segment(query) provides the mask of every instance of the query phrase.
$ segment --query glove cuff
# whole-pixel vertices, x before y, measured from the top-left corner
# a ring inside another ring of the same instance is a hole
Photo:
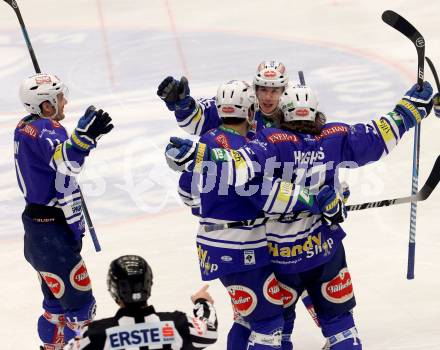
[[[177,121],[181,121],[187,118],[196,114],[199,108],[195,101],[191,96],[188,96],[178,104],[176,104],[175,109],[175,114]]]
[[[88,137],[82,134],[79,134],[76,129],[75,129],[72,134],[70,138],[70,139],[72,146],[81,151],[86,152],[87,152],[96,147],[96,143]]]
[[[420,110],[410,101],[405,99],[401,99],[397,104],[394,110],[396,112],[402,117],[406,130],[408,130],[416,125],[420,123],[424,116],[420,112]]]
[[[329,203],[327,203],[323,209],[323,210],[327,215],[332,216],[336,214],[338,210],[338,207],[340,199],[338,195],[336,195],[334,199]]]
[[[169,111],[175,111],[176,109],[176,105],[175,103],[165,102],[166,106],[167,107]]]

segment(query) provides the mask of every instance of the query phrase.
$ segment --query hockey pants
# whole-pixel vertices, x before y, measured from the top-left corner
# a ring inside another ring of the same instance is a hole
[[[237,273],[227,275],[219,278],[228,291],[235,313],[239,315],[243,320],[249,324],[250,330],[250,334],[242,326],[235,323],[228,337],[228,350],[241,350],[244,343],[244,335],[248,334],[247,345],[242,349],[255,350],[259,350],[280,349],[283,324],[283,310],[281,294],[277,281],[270,266],[266,266],[253,270]]]
[[[25,232],[24,239],[24,255],[26,259],[38,273],[41,284],[41,288],[43,295],[43,307],[45,311],[38,321],[38,332],[43,344],[59,344],[72,338],[82,325],[88,322],[93,318],[95,311],[95,300],[92,293],[91,284],[86,267],[80,254],[82,242],[76,239],[65,222],[37,222],[23,213],[22,218]]]
[[[276,275],[283,293],[287,297],[288,302],[284,311],[286,320],[290,319],[292,322],[286,322],[286,327],[293,326],[295,315],[295,308],[298,297],[305,289],[308,293],[311,301],[314,306],[315,311],[324,336],[329,339],[332,350],[361,349],[361,345],[356,330],[351,310],[356,305],[350,273],[347,268],[344,248],[342,242],[331,260],[324,264],[312,269],[296,274],[283,274],[277,273]],[[286,328],[285,333],[289,332]]]

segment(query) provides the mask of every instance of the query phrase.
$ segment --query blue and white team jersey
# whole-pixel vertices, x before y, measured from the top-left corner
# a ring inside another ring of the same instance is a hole
[[[184,110],[179,110],[174,113],[178,124],[181,128],[190,134],[202,136],[209,131],[218,128],[222,123],[221,119],[218,113],[215,102],[215,98],[207,99],[201,98],[196,100],[195,107],[194,109]],[[263,116],[259,110],[257,110],[251,127],[247,136],[253,138],[258,131],[266,127],[274,127],[273,122]]]
[[[336,173],[339,167],[359,167],[382,158],[392,150],[406,131],[401,118],[398,114],[392,112],[366,124],[349,125],[341,123],[331,123],[325,125],[320,135],[310,135],[272,128],[261,130],[254,139],[235,152],[216,149],[211,151],[211,158],[217,161],[225,161],[231,174],[229,184],[239,187],[263,176],[272,176],[297,185],[308,187],[312,193],[325,184],[337,188],[339,183]],[[266,224],[267,238],[271,262],[275,264],[275,271],[283,273],[295,273],[304,271],[327,262],[334,254],[345,234],[339,225],[328,226],[322,223],[319,215],[300,213],[295,219],[287,223],[270,221]]]
[[[305,210],[319,211],[313,196],[307,196],[299,189],[294,189],[292,184],[283,183],[280,179],[271,179],[255,178],[247,185],[237,189],[227,183],[230,174],[224,172],[228,167],[217,166],[218,164],[210,163],[206,172],[183,173],[179,182],[179,192],[184,202],[192,208],[194,214],[200,216],[200,224],[197,236],[197,247],[202,276],[202,280],[211,280],[232,273],[254,269],[270,264],[266,236],[265,215],[276,215]],[[210,131],[201,137],[200,141],[210,148],[220,147],[230,150],[237,149],[246,144],[247,138],[224,126]]]
[[[80,172],[85,158],[89,154],[73,147],[66,130],[61,124],[56,121],[34,115],[29,115],[22,119],[15,128],[14,139],[15,161],[16,174],[19,186],[24,196],[26,203],[57,207],[62,209],[68,224],[76,236],[80,237],[85,230],[84,220],[82,212],[80,191],[74,176]]]

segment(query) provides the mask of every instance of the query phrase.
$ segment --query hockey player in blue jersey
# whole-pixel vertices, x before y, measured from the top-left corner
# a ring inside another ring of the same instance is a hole
[[[266,349],[281,345],[281,331],[284,326],[282,300],[279,292],[274,292],[270,299],[263,289],[265,283],[275,290],[278,286],[270,266],[264,225],[261,218],[259,223],[222,228],[223,222],[236,221],[250,218],[255,219],[260,215],[260,210],[252,204],[249,197],[241,197],[227,190],[221,196],[217,185],[209,191],[199,189],[200,181],[203,185],[217,178],[217,171],[210,176],[199,178],[197,168],[195,172],[183,172],[179,182],[179,193],[186,204],[192,207],[192,212],[200,217],[200,227],[197,237],[197,246],[202,277],[204,281],[219,278],[228,291],[237,319],[228,335],[228,349],[247,349],[249,345],[256,349],[262,346],[259,339],[265,337],[268,343]],[[232,81],[219,87],[214,106],[218,108],[222,123],[219,127],[213,129],[203,135],[200,139],[211,147],[223,147],[227,149],[237,149],[249,141],[246,137],[252,117],[253,94],[249,85],[240,81]],[[248,344],[251,330],[255,336],[254,344]]]
[[[60,122],[64,117],[64,108],[67,103],[67,87],[56,76],[49,74],[37,74],[24,79],[20,87],[20,99],[29,114],[18,123],[14,135],[15,165],[18,184],[24,196],[26,204],[22,217],[24,228],[24,254],[26,259],[38,273],[43,294],[43,314],[38,320],[38,333],[44,349],[53,350],[62,349],[65,342],[74,336],[83,325],[91,321],[95,313],[95,302],[87,269],[81,256],[82,238],[85,228],[81,205],[81,194],[74,176],[79,173],[86,157],[96,145],[99,138],[112,130],[111,119],[107,113],[90,106],[79,120],[78,125],[70,136]]]
[[[233,154],[223,149],[212,150],[210,154],[203,154],[209,159],[226,162],[233,174],[230,178],[234,186],[241,186],[250,180],[268,174],[296,183],[318,188],[323,185],[335,184],[338,167],[358,167],[380,159],[392,150],[406,131],[418,123],[430,113],[433,103],[433,91],[429,83],[425,82],[420,92],[417,85],[411,88],[397,104],[393,111],[366,124],[349,125],[341,123],[329,123],[322,128],[316,125],[316,113],[306,104],[298,104],[299,100],[313,100],[313,91],[304,86],[288,89],[284,94],[281,101],[284,117],[280,125],[281,129],[270,128],[260,131],[255,140],[251,141]],[[308,249],[306,253],[322,254],[321,259],[322,264],[300,271],[307,266],[300,264],[286,264],[277,275],[280,285],[285,285],[295,292],[300,293],[303,288],[307,289],[314,305],[324,335],[328,338],[331,350],[361,349],[351,310],[355,304],[350,274],[347,270],[343,248],[341,241],[346,234],[339,225],[325,226],[316,226],[309,222],[307,226],[313,242],[312,250]],[[280,240],[273,243],[269,250],[274,262],[279,261],[281,267],[301,250],[301,244],[290,245]],[[180,141],[184,148],[188,148],[188,141]],[[319,243],[323,249],[314,250]],[[184,154],[185,159],[190,159],[189,154]]]
[[[175,116],[179,126],[190,134],[203,135],[211,129],[219,127],[222,123],[216,105],[215,98],[207,99],[200,99],[196,100],[191,97],[187,79],[183,77],[178,81],[172,77],[168,77],[161,82],[158,88],[157,94],[165,101],[167,106],[170,111],[174,111]],[[268,60],[260,63],[253,78],[253,85],[256,97],[255,103],[252,107],[254,110],[254,116],[248,129],[247,136],[252,139],[255,135],[255,132],[267,127],[272,127],[283,116],[278,106],[280,97],[288,85],[289,79],[286,68],[283,63],[273,60]],[[316,322],[314,309],[306,292],[301,299]],[[317,121],[321,124],[325,124],[325,116],[320,113]],[[186,201],[193,201],[190,196]]]
[[[234,325],[228,337],[228,349],[246,349],[249,335],[251,340],[249,345],[254,349],[276,346],[281,340],[281,330],[284,324],[280,290],[272,268],[269,264],[265,226],[262,211],[268,215],[277,216],[295,211],[313,211],[317,214],[322,212],[326,203],[319,208],[313,198],[308,197],[309,201],[304,200],[304,193],[293,189],[291,185],[270,179],[265,185],[269,188],[267,194],[251,195],[244,192],[240,193],[222,188],[221,182],[215,182],[220,177],[227,177],[220,168],[198,179],[199,169],[195,169],[194,175],[190,172],[183,173],[179,183],[179,192],[185,203],[192,207],[194,213],[199,215],[201,225],[197,237],[199,257],[203,279],[210,280],[218,277],[228,290],[236,312],[240,317]],[[223,123],[220,127],[212,130],[201,137],[201,142],[206,143],[209,148],[221,147],[227,149],[236,149],[246,143],[252,104],[251,88],[246,82],[232,81],[219,86],[216,99],[216,107]],[[335,191],[325,190],[329,202],[333,202]],[[290,334],[283,343],[283,349],[289,349]],[[227,226],[228,221],[241,221],[232,226]],[[243,328],[243,320],[253,333]],[[244,223],[254,218],[252,223]],[[200,191],[199,184],[204,187]],[[214,184],[207,189],[208,184]],[[262,185],[258,179],[257,184]]]
[[[157,93],[166,103],[169,110],[174,112],[178,125],[188,133],[201,136],[210,130],[219,127],[222,123],[215,104],[215,98],[201,99],[196,100],[190,96],[190,91],[187,79],[183,77],[178,81],[170,76],[163,80],[159,86]],[[250,128],[249,129],[250,136],[254,136],[255,132],[260,130],[265,127],[271,127],[275,125],[274,122],[281,117],[281,113],[278,107],[279,98],[287,86],[289,81],[288,75],[285,67],[283,63],[273,60],[261,62],[258,67],[253,79],[253,85],[256,97],[256,108],[254,117]]]

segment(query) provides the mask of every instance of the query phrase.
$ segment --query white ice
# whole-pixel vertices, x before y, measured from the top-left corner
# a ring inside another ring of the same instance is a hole
[[[297,70],[304,70],[308,83],[319,91],[321,106],[330,119],[351,123],[371,119],[389,111],[415,80],[417,63],[415,50],[410,41],[383,23],[380,17],[384,10],[393,9],[409,19],[425,36],[428,56],[440,66],[439,4],[437,0],[414,1],[284,0],[225,0],[221,1],[205,0],[95,0],[21,0],[19,4],[42,70],[54,72],[68,84],[71,92],[65,125],[71,130],[89,103],[105,108],[114,119],[115,131],[103,138],[89,159],[81,183],[104,251],[96,255],[88,236],[84,241],[83,255],[92,278],[100,318],[114,314],[116,306],[106,291],[106,272],[110,261],[121,254],[140,254],[151,263],[154,273],[152,302],[158,310],[191,310],[189,295],[201,286],[194,240],[197,222],[176,196],[177,176],[166,168],[162,152],[169,135],[184,135],[155,93],[157,85],[167,75],[188,76],[194,96],[213,96],[219,83],[233,79],[250,80],[257,64],[264,58],[277,58],[286,64],[293,80]],[[365,348],[373,350],[440,349],[440,279],[440,218],[439,213],[440,195],[439,190],[418,206],[416,268],[415,280],[406,280],[406,264],[409,227],[409,205],[354,212],[343,226],[348,234],[345,244],[358,305],[355,309],[356,322]],[[24,203],[14,175],[12,135],[15,125],[24,114],[17,93],[21,79],[34,72],[14,12],[2,1],[0,8],[0,278],[1,321],[0,336],[2,349],[37,349],[36,321],[41,312],[41,298],[37,276],[24,259],[20,216]],[[413,133],[409,132],[390,156],[376,164],[345,174],[351,186],[351,203],[409,195],[410,189]],[[420,184],[424,182],[440,149],[440,122],[433,114],[422,125]],[[294,349],[319,349],[324,340],[302,306],[298,305],[298,317],[294,333]],[[224,349],[232,314],[227,294],[219,282],[213,281],[210,290],[215,299],[220,325],[220,339],[211,349]]]

